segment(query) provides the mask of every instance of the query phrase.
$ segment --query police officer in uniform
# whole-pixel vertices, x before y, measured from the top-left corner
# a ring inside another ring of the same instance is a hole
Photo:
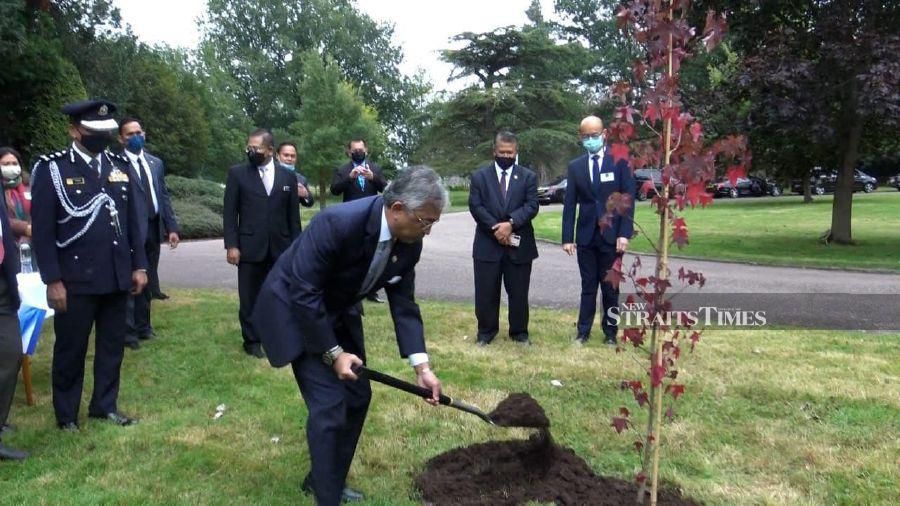
[[[137,191],[133,169],[127,159],[108,150],[118,125],[112,116],[116,109],[114,104],[105,100],[88,100],[65,105],[61,111],[70,117],[68,132],[73,141],[69,149],[41,157],[32,171],[33,225],[33,243],[50,306],[57,311],[53,322],[56,336],[52,366],[53,405],[59,429],[77,431],[87,346],[92,327],[96,326],[93,391],[88,411],[89,417],[104,419],[123,427],[137,421],[119,412],[117,402],[121,364],[124,352],[127,295],[141,293],[147,282],[147,261],[143,244],[148,221]]]

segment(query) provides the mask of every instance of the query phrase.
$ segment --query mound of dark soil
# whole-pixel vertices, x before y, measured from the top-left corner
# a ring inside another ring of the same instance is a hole
[[[638,488],[635,483],[620,479],[597,476],[586,463],[571,450],[555,444],[548,430],[549,421],[540,405],[527,394],[513,394],[501,403],[490,416],[497,425],[541,428],[527,440],[496,441],[455,449],[431,459],[423,473],[416,478],[415,484],[425,505],[520,505],[532,501],[565,505],[586,505],[597,506],[634,504]],[[694,501],[684,498],[677,491],[659,490],[659,503],[663,505],[696,505]]]
[[[511,395],[499,403],[495,410],[488,415],[496,425],[507,427],[516,427],[545,428],[549,427],[550,423],[542,407],[528,393],[517,393]]]

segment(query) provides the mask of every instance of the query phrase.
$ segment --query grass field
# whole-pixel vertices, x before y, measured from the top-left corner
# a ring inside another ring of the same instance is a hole
[[[884,191],[871,194],[854,193],[852,216],[852,234],[858,244],[854,246],[824,245],[817,239],[831,226],[832,196],[817,197],[813,203],[803,204],[800,196],[769,198],[716,199],[713,205],[706,208],[686,209],[684,214],[690,234],[690,244],[682,250],[673,247],[669,253],[699,258],[728,260],[773,265],[845,268],[864,268],[900,271],[900,192]],[[561,210],[542,208],[534,222],[537,237],[559,243],[561,238]],[[658,217],[647,202],[637,202],[635,221],[654,237],[658,237]],[[630,249],[637,252],[652,252],[652,247],[643,235],[632,240]]]
[[[25,463],[0,462],[0,504],[311,504],[297,489],[309,466],[302,424],[306,413],[289,369],[276,370],[241,353],[235,293],[171,290],[172,299],[154,305],[154,325],[161,338],[125,356],[119,409],[142,419],[139,425],[123,429],[84,418],[91,382],[88,367],[81,433],[69,434],[56,430],[48,388],[53,332],[45,332],[33,365],[38,405],[26,408],[21,384],[10,419],[20,430],[3,441],[34,453]],[[677,419],[664,428],[663,480],[682,487],[685,493],[709,504],[898,504],[900,497],[896,483],[900,438],[900,335],[761,330],[706,333],[694,354],[684,360],[680,376],[688,388],[676,407]],[[594,344],[578,349],[569,344],[574,313],[534,309],[531,328],[534,345],[526,349],[500,340],[486,349],[476,348],[471,338],[475,324],[471,305],[426,302],[423,307],[433,364],[448,393],[489,410],[510,392],[528,391],[546,408],[556,440],[580,454],[599,473],[631,478],[639,464],[632,448],[633,435],[615,435],[608,419],[620,405],[637,409],[617,387],[621,379],[642,374],[632,355]],[[496,439],[526,437],[523,431],[490,427],[473,416],[443,408],[432,408],[400,392],[374,384],[374,400],[349,481],[369,494],[371,505],[413,504],[411,482],[429,458],[455,447]],[[410,379],[410,369],[398,358],[386,307],[368,305],[366,323],[369,366]],[[223,417],[212,419],[218,404],[228,406]],[[550,380],[559,379],[564,386],[552,387]]]

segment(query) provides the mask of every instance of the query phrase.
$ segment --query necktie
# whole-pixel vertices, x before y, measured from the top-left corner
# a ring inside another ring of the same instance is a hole
[[[259,168],[261,176],[267,195],[270,195],[271,193],[273,183],[270,179],[268,174],[269,170],[267,166]]]
[[[5,248],[3,244],[3,236],[2,225],[0,225],[0,264],[3,264],[2,263],[5,258]]]
[[[600,187],[600,174],[599,155],[592,155],[592,184],[595,194],[599,195]]]
[[[89,165],[92,167],[99,177],[101,176],[101,167],[99,158],[95,158],[90,161]]]
[[[359,186],[361,190],[365,190],[365,178],[362,174],[357,176],[357,181]]]
[[[500,188],[503,201],[506,202],[507,192],[507,181],[506,170],[501,170]]]
[[[148,211],[151,217],[155,216],[157,213],[152,193],[151,176],[147,167],[142,158],[138,158],[139,168],[139,175],[145,191],[145,197],[147,201]]]
[[[368,294],[372,289],[377,281],[381,276],[385,269],[392,249],[393,240],[387,240],[385,241],[380,241],[377,246],[371,263],[368,271],[361,286],[360,295]]]

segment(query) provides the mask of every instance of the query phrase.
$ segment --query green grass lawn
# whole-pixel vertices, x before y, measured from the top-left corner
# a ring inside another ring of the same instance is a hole
[[[88,364],[81,433],[69,434],[56,430],[48,388],[53,335],[48,329],[32,364],[38,405],[26,408],[21,384],[10,419],[20,430],[3,442],[33,452],[25,463],[0,462],[0,504],[312,504],[296,490],[309,467],[303,424],[306,412],[289,369],[274,369],[241,353],[236,294],[226,292],[170,290],[171,300],[154,305],[154,325],[160,338],[125,356],[119,409],[142,419],[138,426],[123,428],[84,418],[92,381]],[[685,493],[709,504],[898,504],[897,457],[900,453],[900,335],[760,329],[707,333],[692,356],[685,359],[679,377],[688,388],[676,407],[677,419],[664,427],[662,472],[665,482],[683,487]],[[635,435],[615,435],[608,421],[620,405],[637,409],[618,387],[620,380],[642,374],[633,357],[593,343],[581,349],[570,345],[575,313],[537,309],[532,312],[532,347],[525,348],[500,340],[486,349],[473,346],[475,319],[471,305],[427,302],[423,306],[433,363],[449,394],[489,410],[511,392],[529,391],[546,409],[556,441],[575,450],[596,472],[630,479],[639,465],[632,447]],[[413,504],[411,481],[428,459],[452,448],[497,439],[527,437],[523,430],[493,428],[471,415],[444,408],[433,408],[403,393],[375,384],[373,403],[349,482],[368,493],[372,505]],[[398,357],[386,306],[368,305],[366,323],[370,366],[409,379],[412,372]],[[218,404],[228,406],[223,417],[212,419]],[[563,387],[550,386],[553,379],[561,380]]]
[[[686,209],[684,213],[690,236],[690,244],[683,249],[671,248],[672,254],[708,259],[717,259],[775,265],[845,268],[864,268],[900,271],[900,191],[885,191],[871,194],[856,193],[853,198],[852,233],[858,244],[853,246],[824,245],[817,239],[831,226],[832,196],[818,197],[811,204],[803,204],[800,196],[758,199],[716,199],[713,205],[706,208]],[[534,222],[537,237],[559,243],[561,238],[561,210],[542,208]],[[656,239],[658,235],[658,217],[647,202],[637,202],[635,221]],[[643,235],[632,240],[630,250],[644,253],[653,252],[650,244]]]

